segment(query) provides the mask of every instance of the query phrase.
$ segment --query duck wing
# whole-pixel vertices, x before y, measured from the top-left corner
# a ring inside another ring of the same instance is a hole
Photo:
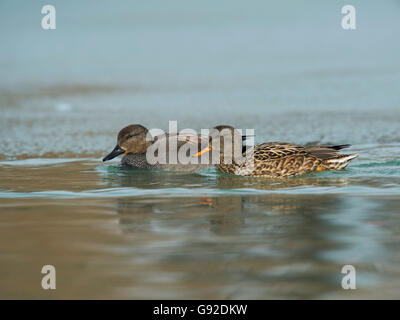
[[[305,147],[296,145],[290,143],[280,142],[271,142],[259,144],[255,146],[246,152],[251,153],[255,157],[260,160],[265,160],[285,158],[286,157],[296,155],[306,155]]]
[[[265,159],[277,159],[295,155],[307,156],[312,156],[322,160],[325,160],[337,158],[339,155],[340,150],[352,146],[348,144],[342,145],[337,145],[305,146],[301,146],[289,143],[283,142],[271,142],[257,145],[254,148],[254,155],[260,159],[260,160]]]
[[[327,160],[337,158],[339,155],[340,150],[350,147],[352,145],[346,144],[344,145],[337,145],[329,146],[323,145],[325,146],[312,146],[304,147],[304,150],[309,154],[323,160]]]

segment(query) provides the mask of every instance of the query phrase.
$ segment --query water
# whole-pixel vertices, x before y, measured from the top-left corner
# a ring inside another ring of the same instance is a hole
[[[340,8],[344,3],[254,1],[250,4],[229,1],[192,3],[169,0],[169,7],[156,1],[111,3],[104,1],[79,3],[74,1],[53,1],[57,11],[57,30],[44,31],[40,28],[41,2],[3,1],[0,5],[0,111],[0,298],[308,298],[399,298],[399,284],[400,132],[400,71],[398,38],[400,7],[397,2],[354,1],[357,12],[357,31],[345,31],[340,28]],[[351,151],[361,154],[344,172],[323,172],[285,180],[271,180],[222,175],[212,168],[191,175],[167,172],[122,169],[115,160],[105,164],[100,159],[114,147],[117,131],[129,123],[140,123],[150,128],[168,129],[168,120],[178,120],[179,128],[208,128],[222,123],[255,130],[256,142],[287,141],[302,144],[353,144]],[[49,292],[41,289],[41,267],[47,264],[55,265],[57,272],[57,290]],[[357,271],[357,290],[342,290],[340,269],[347,264],[354,265]]]

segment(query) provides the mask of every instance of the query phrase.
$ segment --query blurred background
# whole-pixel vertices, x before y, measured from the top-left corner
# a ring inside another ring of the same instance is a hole
[[[107,1],[50,1],[56,7],[56,30],[43,30],[41,26],[43,1],[0,1],[0,106],[1,110],[0,137],[0,157],[8,159],[26,156],[64,154],[71,156],[82,154],[100,155],[114,143],[114,136],[120,128],[131,123],[140,123],[149,127],[168,129],[168,120],[179,120],[179,128],[208,128],[220,123],[228,123],[243,128],[255,128],[258,140],[289,140],[300,143],[329,142],[354,144],[399,141],[400,137],[397,128],[387,124],[399,120],[400,61],[399,20],[400,1],[351,1],[356,9],[357,30],[343,30],[341,26],[341,9],[348,1],[213,1]]]

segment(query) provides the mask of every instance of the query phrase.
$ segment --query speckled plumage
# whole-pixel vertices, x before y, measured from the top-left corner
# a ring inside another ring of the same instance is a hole
[[[216,166],[222,172],[232,174],[247,176],[261,176],[275,178],[281,178],[299,175],[314,172],[329,170],[339,170],[345,168],[351,160],[358,156],[358,154],[344,155],[339,155],[339,150],[350,146],[349,145],[329,146],[300,146],[288,143],[273,142],[267,143],[259,144],[251,148],[244,153],[242,161],[236,161],[232,164],[226,164],[222,162]]]

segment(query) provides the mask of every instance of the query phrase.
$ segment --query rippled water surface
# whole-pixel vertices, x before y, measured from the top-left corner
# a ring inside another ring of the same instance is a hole
[[[166,298],[252,298],[256,299],[283,298],[399,298],[400,286],[400,72],[398,31],[400,27],[400,6],[397,2],[356,1],[358,30],[345,31],[340,28],[341,3],[253,1],[252,5],[231,1],[190,3],[173,0],[167,8],[152,2],[57,2],[57,30],[43,31],[40,27],[41,2],[3,1],[0,5],[0,113],[0,298]],[[361,154],[344,171],[318,173],[283,180],[237,177],[220,174],[213,167],[195,174],[123,169],[116,160],[104,164],[100,159],[113,148],[118,130],[129,123],[140,123],[150,128],[168,129],[168,120],[178,120],[178,128],[207,128],[223,123],[255,130],[255,142],[285,141],[303,144],[353,144],[349,152]],[[55,265],[57,273],[57,290],[47,292],[41,288],[41,267],[48,264]],[[341,268],[349,263],[357,269],[357,290],[343,290]]]

